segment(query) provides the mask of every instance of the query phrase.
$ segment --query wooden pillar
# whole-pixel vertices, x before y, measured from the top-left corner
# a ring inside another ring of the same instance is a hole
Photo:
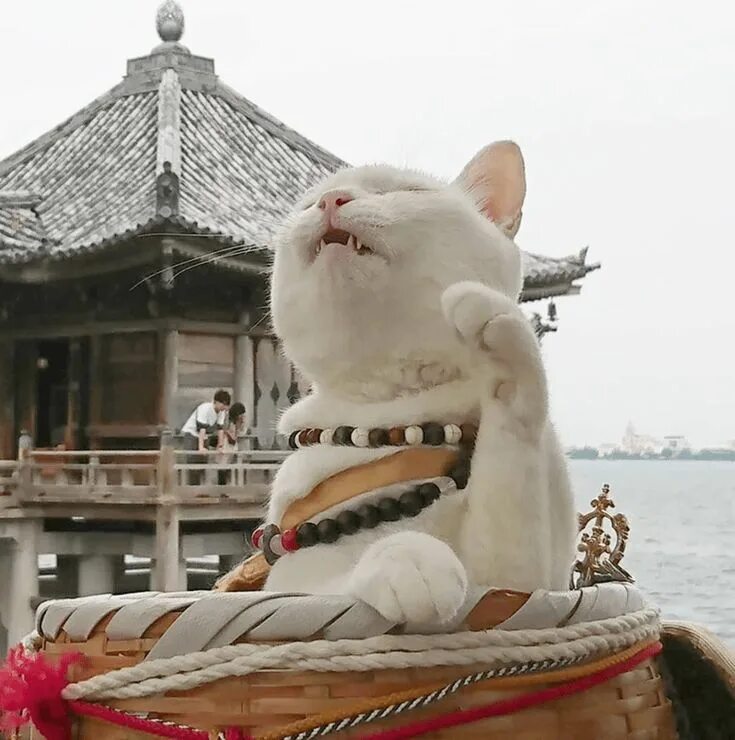
[[[186,566],[183,553],[180,530],[180,510],[175,498],[176,490],[175,469],[175,451],[173,445],[173,438],[170,430],[163,430],[161,441],[158,475],[158,486],[159,492],[156,516],[155,546],[151,568],[151,589],[158,592],[186,590]]]
[[[90,365],[89,374],[89,391],[90,395],[89,404],[89,424],[92,426],[101,424],[102,406],[102,400],[103,380],[101,376],[102,369],[101,358],[101,349],[102,337],[99,335],[94,335],[90,337],[90,348],[89,361]],[[97,438],[90,438],[90,449],[98,449],[99,446]]]
[[[0,459],[12,459],[14,455],[15,437],[16,431],[15,422],[14,379],[14,345],[12,341],[2,341],[0,345]]]
[[[233,395],[233,401],[239,401],[244,404],[246,411],[246,426],[253,430],[257,423],[255,400],[255,359],[254,342],[248,334],[240,334],[235,339]]]
[[[173,424],[175,413],[175,400],[178,387],[178,331],[173,328],[159,332],[160,372],[161,381],[159,394],[159,423],[170,428]]]
[[[36,439],[36,420],[37,386],[38,371],[37,367],[38,353],[38,348],[36,343],[32,341],[24,341],[16,344],[16,354],[14,366],[15,410],[15,422],[17,430],[26,430],[32,438]]]
[[[186,590],[186,572],[181,545],[179,507],[172,503],[158,504],[156,515],[156,533],[154,557],[151,570],[151,590],[165,592]]]
[[[74,337],[69,339],[68,376],[67,407],[67,420],[65,438],[65,445],[67,449],[79,449],[80,443],[80,431],[81,400],[80,393],[82,369],[81,364],[82,359],[80,338]]]
[[[115,562],[112,556],[106,555],[84,555],[79,558],[78,589],[79,596],[86,596],[110,593],[114,592]]]
[[[8,646],[14,646],[32,630],[34,622],[34,609],[31,602],[39,594],[38,569],[38,550],[41,528],[40,521],[35,519],[26,519],[15,522],[16,534],[12,545],[5,555],[0,554],[0,559],[7,558],[5,562],[0,564],[0,573],[3,577],[3,587],[0,591],[0,611],[3,623],[7,629],[8,635],[7,640]]]
[[[57,555],[56,575],[57,589],[57,597],[62,598],[72,598],[78,596],[79,579],[79,563],[77,555]]]

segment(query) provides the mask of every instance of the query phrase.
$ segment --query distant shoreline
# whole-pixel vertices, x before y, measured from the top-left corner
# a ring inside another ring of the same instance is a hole
[[[578,452],[570,452],[566,453],[567,459],[599,461],[636,461],[669,462],[687,461],[706,462],[735,462],[735,452],[723,451],[720,453],[692,453],[673,456],[650,455],[644,456],[629,455],[621,454],[604,456]]]

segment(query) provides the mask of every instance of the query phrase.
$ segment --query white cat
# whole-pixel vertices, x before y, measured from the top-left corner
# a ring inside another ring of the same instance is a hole
[[[443,496],[418,515],[284,555],[272,566],[266,590],[354,594],[394,621],[424,622],[449,620],[462,603],[468,584],[522,590],[566,588],[575,534],[573,504],[564,459],[549,419],[546,380],[536,337],[516,302],[522,285],[520,253],[512,239],[518,229],[525,192],[524,164],[519,148],[512,142],[496,142],[478,153],[452,185],[413,171],[379,165],[340,170],[305,196],[276,239],[271,303],[275,329],[289,358],[313,384],[312,392],[285,412],[279,426],[284,435],[303,428],[386,428],[431,422],[446,424],[480,423],[467,489]],[[297,450],[284,462],[273,485],[267,521],[278,523],[287,507],[333,473],[406,449],[314,445]],[[402,483],[387,493],[407,489]]]

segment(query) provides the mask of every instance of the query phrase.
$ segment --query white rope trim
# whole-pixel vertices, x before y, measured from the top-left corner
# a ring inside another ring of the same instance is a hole
[[[38,652],[42,644],[42,639],[39,633],[34,630],[23,638],[22,639],[19,644],[27,652],[33,653]]]
[[[657,637],[660,631],[658,610],[645,609],[625,616],[553,629],[506,631],[500,630],[424,635],[385,635],[358,640],[297,642],[275,645],[249,643],[147,662],[110,672],[66,687],[62,696],[67,700],[140,698],[175,690],[188,690],[223,678],[242,676],[265,669],[319,671],[365,671],[415,667],[483,665],[487,667],[535,661],[589,659],[627,648],[640,641]]]

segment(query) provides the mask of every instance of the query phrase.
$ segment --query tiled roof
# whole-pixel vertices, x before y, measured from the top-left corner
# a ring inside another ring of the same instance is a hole
[[[583,248],[577,255],[572,255],[562,258],[554,258],[526,252],[522,252],[524,277],[523,300],[536,300],[547,297],[565,294],[578,287],[574,281],[581,279],[589,273],[600,268],[600,263],[587,264],[586,260],[587,248]]]
[[[29,250],[37,251],[43,249],[46,241],[46,235],[42,221],[36,210],[41,200],[37,195],[23,191],[0,191],[0,258],[13,259]]]
[[[258,248],[267,245],[275,227],[303,191],[329,173],[347,164],[256,107],[216,78],[212,60],[194,56],[182,45],[168,40],[148,56],[128,61],[128,73],[122,82],[67,121],[0,163],[0,191],[28,191],[37,195],[33,205],[0,206],[0,264],[60,259],[99,249],[161,226],[172,225],[189,233],[213,234],[226,242],[243,242]],[[560,260],[525,254],[526,283],[538,298],[540,285],[554,286],[551,294],[559,294],[595,266],[584,265],[584,255]]]

